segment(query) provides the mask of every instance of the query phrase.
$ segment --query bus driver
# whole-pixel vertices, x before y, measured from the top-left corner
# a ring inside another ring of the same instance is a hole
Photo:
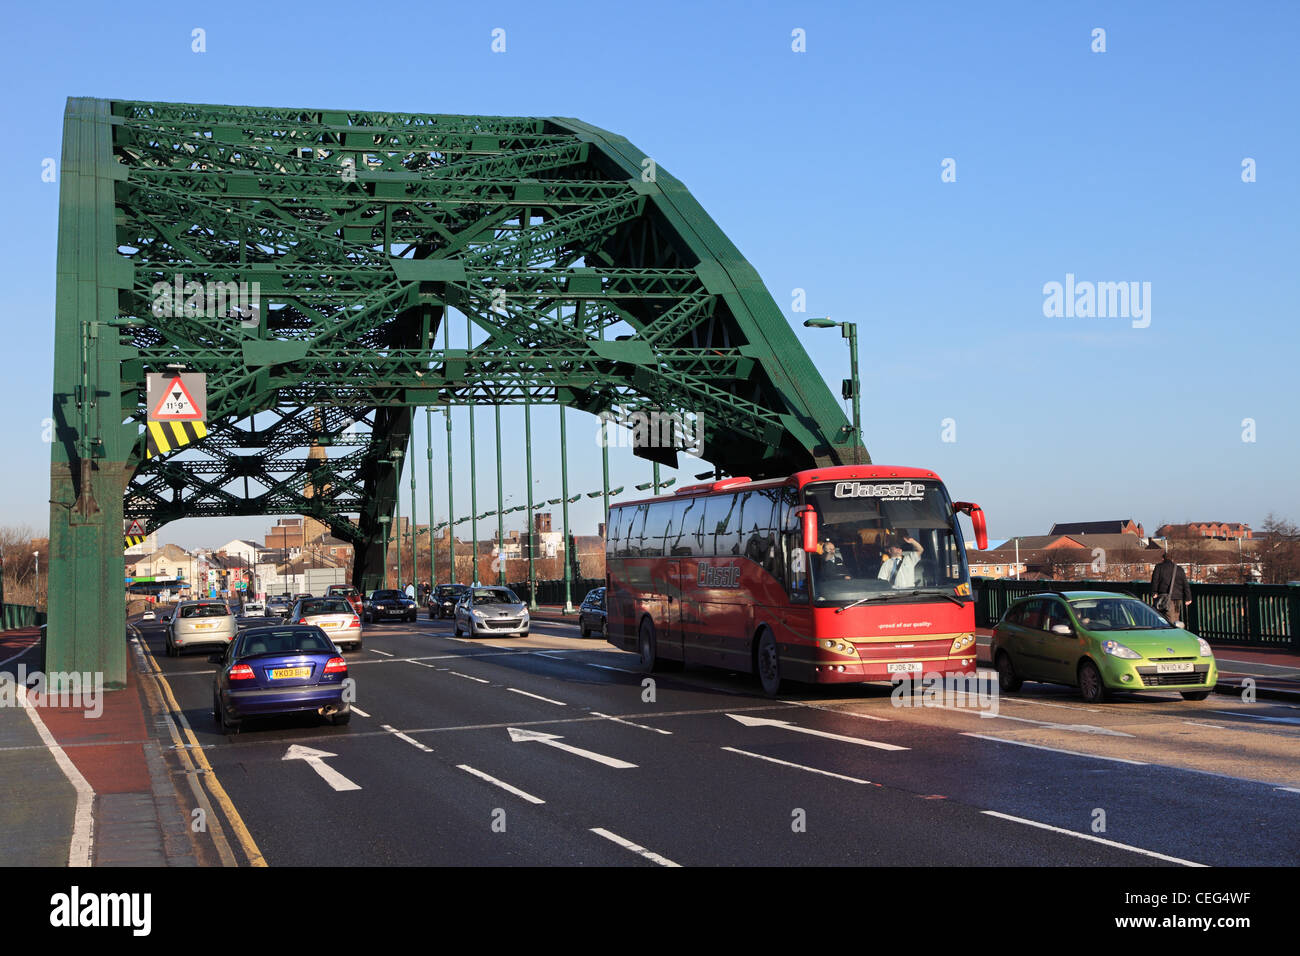
[[[896,589],[910,589],[916,587],[915,570],[923,550],[922,545],[915,539],[904,534],[901,538],[902,542],[910,545],[910,550],[906,551],[897,543],[891,544],[887,550],[888,556],[884,558],[877,578],[890,582],[890,587]]]

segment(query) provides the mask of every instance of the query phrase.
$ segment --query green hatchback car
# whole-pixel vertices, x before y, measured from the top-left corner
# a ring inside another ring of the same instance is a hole
[[[1002,692],[1016,692],[1025,680],[1077,686],[1086,702],[1103,702],[1111,691],[1177,690],[1188,700],[1205,700],[1217,682],[1217,666],[1208,642],[1169,622],[1151,607],[1128,594],[1094,591],[1044,592],[1015,600],[993,630],[991,653]]]

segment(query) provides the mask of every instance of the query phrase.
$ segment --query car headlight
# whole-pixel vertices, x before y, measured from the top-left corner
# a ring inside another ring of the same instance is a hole
[[[1211,647],[1205,639],[1198,637],[1200,656],[1213,657],[1213,652]]]
[[[1125,646],[1114,640],[1109,640],[1103,643],[1103,651],[1109,655],[1124,659],[1140,659],[1142,655]]]
[[[484,620],[483,614],[478,611],[472,611],[471,614],[475,619],[480,620]]]

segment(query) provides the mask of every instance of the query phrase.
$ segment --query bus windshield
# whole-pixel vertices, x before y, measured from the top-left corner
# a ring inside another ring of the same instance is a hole
[[[799,548],[791,557],[791,569],[796,572],[803,566],[814,606],[838,606],[861,601],[921,598],[926,592],[969,597],[969,578],[961,534],[944,488],[938,481],[871,480],[812,483],[804,488],[804,500],[818,512],[818,552],[805,557]]]

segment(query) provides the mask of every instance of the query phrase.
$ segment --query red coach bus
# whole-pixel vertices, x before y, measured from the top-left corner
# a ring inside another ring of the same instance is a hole
[[[803,471],[786,478],[755,481],[740,476],[684,487],[672,495],[611,506],[606,535],[606,601],[609,642],[621,649],[638,651],[647,670],[691,663],[756,673],[765,692],[775,697],[786,680],[816,683],[892,680],[897,674],[973,674],[976,666],[974,606],[958,512],[969,514],[980,550],[987,547],[984,514],[977,504],[952,501],[938,475],[925,469],[850,465]]]

